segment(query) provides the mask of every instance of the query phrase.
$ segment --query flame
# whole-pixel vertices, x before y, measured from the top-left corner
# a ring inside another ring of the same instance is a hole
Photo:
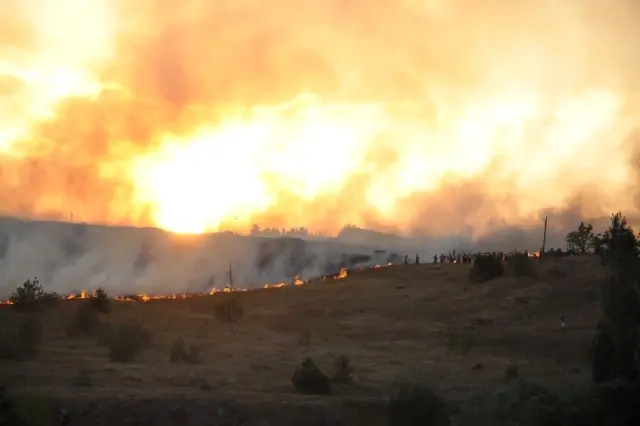
[[[88,299],[89,297],[89,295],[87,291],[86,290],[82,290],[79,294],[71,294],[63,297],[63,299]]]
[[[266,289],[273,289],[282,288],[286,286],[286,283],[284,282],[279,282],[281,283],[273,284],[265,284],[264,287]]]
[[[155,2],[111,0],[34,0],[30,2],[3,0],[0,9],[0,131],[2,214],[67,218],[70,210],[85,222],[158,226],[175,232],[194,233],[224,229],[247,230],[253,223],[279,227],[306,226],[314,232],[336,233],[346,223],[410,232],[418,228],[435,233],[473,228],[475,236],[499,225],[528,225],[537,221],[541,209],[563,211],[578,197],[583,215],[622,210],[636,211],[635,192],[628,191],[636,177],[624,139],[638,123],[635,51],[632,2],[613,2],[610,13],[601,13],[594,1],[496,3],[489,13],[459,1],[404,1],[354,2],[345,13],[342,1],[288,2],[282,8],[261,2],[206,2],[186,0],[179,12],[156,6]],[[424,216],[442,217],[438,222],[415,219]],[[602,157],[609,165],[607,173],[600,173]],[[576,39],[585,48],[576,52]]]
[[[127,296],[121,295],[113,297],[113,300],[125,302],[142,302],[146,303],[153,300],[175,300],[206,296],[212,296],[221,291],[213,287],[212,289],[204,293],[184,293],[180,294],[150,295],[146,293],[142,293],[134,296]],[[72,294],[61,297],[63,300],[88,299],[88,292],[84,290],[79,294]],[[245,287],[234,287],[226,286],[222,291],[226,293],[233,292],[246,292],[252,290]],[[275,284],[264,284],[263,289],[279,289],[289,286],[283,281]],[[344,279],[348,277],[350,272],[345,268],[343,268],[331,278],[336,279]],[[291,286],[296,287],[301,286],[307,283],[298,276],[292,281]],[[368,269],[374,270],[394,265],[392,262],[385,265],[375,265]],[[0,304],[13,304],[10,300],[0,300]],[[321,280],[326,280],[327,276],[323,276]],[[363,271],[368,268],[362,268]]]
[[[521,98],[487,99],[477,101],[485,107],[472,107],[453,117],[441,116],[442,126],[448,128],[447,142],[451,155],[455,152],[456,162],[449,163],[420,143],[421,138],[441,138],[445,136],[411,118],[398,122],[390,116],[391,104],[366,104],[333,105],[311,96],[304,96],[284,105],[257,108],[248,119],[231,118],[214,128],[202,128],[187,136],[167,136],[159,149],[135,160],[132,172],[137,204],[152,206],[154,224],[175,232],[196,233],[223,228],[247,229],[257,214],[279,208],[278,194],[286,192],[296,199],[312,202],[337,189],[345,188],[355,175],[368,169],[367,161],[377,134],[404,126],[398,138],[415,142],[403,148],[412,155],[403,156],[381,176],[369,179],[363,202],[384,218],[393,217],[403,198],[418,192],[437,190],[447,174],[454,174],[459,180],[472,179],[488,168],[499,145],[494,136],[501,128],[515,136],[531,117],[541,113],[541,100],[532,93],[520,93]],[[609,126],[620,106],[619,100],[609,91],[594,91],[559,107],[565,117],[539,147],[550,152],[551,146],[557,158],[551,159],[546,155],[531,155],[524,146],[515,145],[505,152],[510,158],[503,173],[514,173],[526,159],[528,174],[514,176],[515,191],[526,191],[538,182],[529,177],[547,173],[550,163],[567,165],[573,148],[584,149],[586,162],[592,164],[599,152],[586,137],[601,126]],[[539,205],[558,206],[557,193],[550,189],[519,200],[522,211],[534,212]],[[614,171],[604,179],[616,187],[629,176],[623,167]],[[215,193],[203,198],[209,182],[217,182]],[[580,114],[592,117],[596,121],[586,124]],[[416,104],[415,115],[424,107]],[[557,149],[562,139],[562,149]]]

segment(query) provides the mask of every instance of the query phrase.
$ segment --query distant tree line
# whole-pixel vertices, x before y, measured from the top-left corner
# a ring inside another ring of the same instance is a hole
[[[282,229],[273,227],[269,227],[263,228],[256,224],[254,224],[250,230],[250,234],[254,236],[282,237],[284,236],[295,237],[321,237],[325,235],[310,233],[306,227],[295,227],[287,229],[283,228]]]

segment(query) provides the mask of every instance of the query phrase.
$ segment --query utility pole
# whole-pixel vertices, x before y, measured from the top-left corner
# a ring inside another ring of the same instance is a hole
[[[548,218],[549,217],[545,216],[544,221],[544,227],[543,240],[541,253],[541,257],[544,255],[546,246],[547,227]]]
[[[232,269],[232,265],[230,261],[229,266],[229,286],[232,291],[233,291],[233,280]]]

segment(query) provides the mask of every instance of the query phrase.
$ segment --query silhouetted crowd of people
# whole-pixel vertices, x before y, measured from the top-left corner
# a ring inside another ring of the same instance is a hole
[[[457,264],[464,263],[462,264],[472,263],[473,255],[469,253],[458,253],[452,252],[447,255],[443,254],[433,256],[433,264],[446,264],[457,263]]]
[[[416,254],[414,264],[420,264],[420,258],[418,254]],[[409,264],[409,260],[408,255],[405,255],[404,260],[404,265],[408,265]]]
[[[515,251],[513,252],[480,252],[472,253],[470,252],[458,253],[454,250],[448,254],[443,253],[434,255],[432,259],[434,264],[472,264],[479,256],[488,257],[495,257],[507,262],[512,258],[522,256],[535,258],[540,257],[540,251],[533,253],[528,252],[527,250],[520,252]],[[550,249],[544,252],[545,256],[556,257],[572,255],[570,254],[572,253],[563,251],[560,249]],[[420,257],[416,253],[415,260],[411,263],[408,255],[404,255],[404,264],[420,264]]]

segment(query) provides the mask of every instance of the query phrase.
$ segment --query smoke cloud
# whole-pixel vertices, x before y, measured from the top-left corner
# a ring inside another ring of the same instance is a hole
[[[600,218],[620,209],[632,217],[640,210],[638,129],[640,125],[640,29],[636,24],[640,4],[632,0],[548,0],[430,1],[247,0],[170,2],[166,0],[4,0],[0,6],[0,209],[2,215],[126,226],[156,226],[169,231],[196,233],[227,229],[247,232],[252,224],[278,228],[299,226],[334,235],[347,223],[385,232],[439,238],[457,234],[472,242],[498,245],[538,234],[542,218],[549,214],[552,233],[575,225],[575,220]]]

